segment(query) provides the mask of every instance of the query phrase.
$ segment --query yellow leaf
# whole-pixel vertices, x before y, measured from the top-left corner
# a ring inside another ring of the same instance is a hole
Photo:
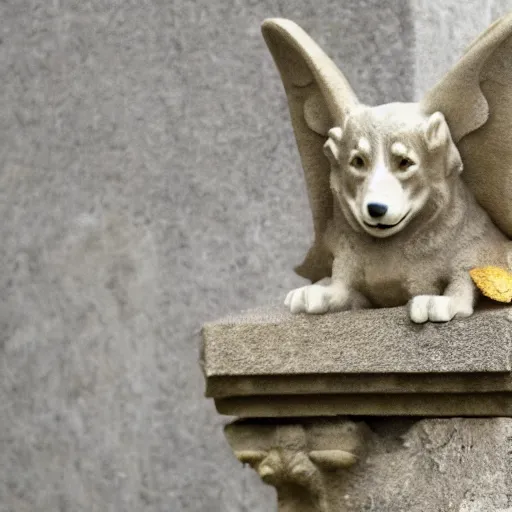
[[[491,266],[470,269],[470,274],[475,284],[484,295],[496,301],[503,302],[512,302],[512,273],[505,269]]]

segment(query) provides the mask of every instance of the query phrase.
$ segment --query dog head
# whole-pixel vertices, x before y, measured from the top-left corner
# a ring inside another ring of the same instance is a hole
[[[359,107],[346,116],[343,126],[330,129],[324,151],[331,164],[331,188],[344,214],[354,229],[363,230],[372,236],[382,238],[391,236],[402,230],[423,211],[433,194],[441,189],[448,189],[450,178],[462,171],[462,162],[443,115],[439,111],[427,117],[420,112],[417,104],[395,103],[374,107]],[[436,209],[442,208],[442,201],[436,200]]]

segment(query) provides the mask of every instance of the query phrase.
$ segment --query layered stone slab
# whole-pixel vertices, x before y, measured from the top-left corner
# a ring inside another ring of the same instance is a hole
[[[343,415],[484,416],[512,416],[512,397],[511,350],[512,327],[509,308],[487,305],[470,318],[443,324],[415,325],[411,323],[404,308],[344,312],[320,316],[292,315],[280,307],[252,310],[208,324],[203,329],[203,366],[207,383],[207,396],[214,398],[219,412],[242,417],[328,416]]]

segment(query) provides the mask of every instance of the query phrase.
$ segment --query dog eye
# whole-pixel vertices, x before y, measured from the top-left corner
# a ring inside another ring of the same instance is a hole
[[[358,169],[362,169],[365,165],[365,163],[362,157],[358,156],[354,156],[350,162],[350,164],[351,166]]]
[[[406,157],[402,158],[401,158],[399,162],[399,169],[402,170],[406,170],[410,167],[414,165],[414,162],[408,158],[404,158]]]

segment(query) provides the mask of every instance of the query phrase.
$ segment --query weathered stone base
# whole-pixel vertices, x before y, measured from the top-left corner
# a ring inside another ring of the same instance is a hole
[[[226,436],[238,459],[258,472],[263,481],[276,487],[279,512],[512,512],[512,417],[511,326],[508,308],[482,308],[471,318],[446,324],[415,326],[409,320],[404,308],[338,313],[319,317],[300,315],[294,316],[279,308],[251,311],[204,326],[203,364],[208,396],[214,398],[218,412],[242,418],[225,429]]]
[[[252,465],[267,483],[276,486],[278,492],[279,510],[292,512],[359,512],[364,511],[387,512],[512,512],[512,418],[478,418],[426,419],[372,418],[366,421],[351,421],[340,419],[304,419],[277,424],[257,422],[236,422],[226,428],[226,435],[238,458]]]

